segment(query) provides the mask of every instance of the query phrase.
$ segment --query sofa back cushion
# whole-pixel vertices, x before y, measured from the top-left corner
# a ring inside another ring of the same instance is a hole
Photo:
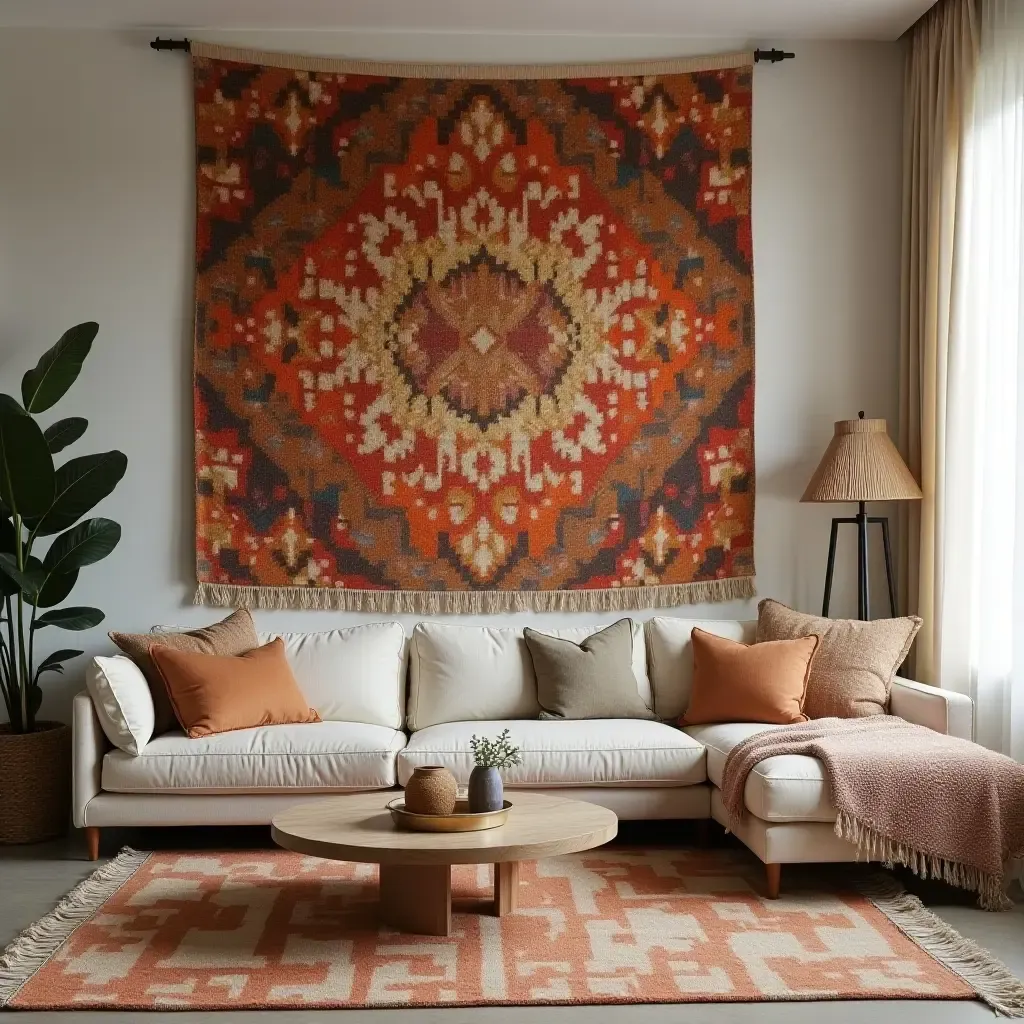
[[[530,719],[540,716],[534,667],[521,628],[466,626],[421,622],[415,626],[410,643],[409,695],[407,722],[410,732],[449,722]],[[632,622],[632,666],[641,699],[650,707],[652,699],[647,669],[643,624]],[[605,627],[595,626],[542,630],[548,635],[578,643]]]
[[[260,642],[264,644],[278,637],[283,641],[286,658],[302,693],[323,721],[340,721],[382,726],[401,730],[404,718],[406,661],[406,637],[399,622],[382,622],[320,632],[296,633],[259,633]]]
[[[646,637],[649,654],[649,665],[655,715],[662,720],[677,720],[688,708],[692,691],[694,658],[691,640],[693,628],[747,644],[754,643],[757,621],[689,619],[659,616],[646,622]]]

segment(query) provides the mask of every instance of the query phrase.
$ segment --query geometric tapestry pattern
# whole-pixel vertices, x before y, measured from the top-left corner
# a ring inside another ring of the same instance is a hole
[[[492,891],[489,865],[454,867],[452,934],[446,938],[400,934],[377,925],[376,866],[328,861],[284,852],[154,853],[62,945],[12,997],[9,1007],[27,1009],[179,1009],[306,1008],[514,1004],[705,1002],[832,999],[972,999],[973,989],[908,938],[865,897],[848,892],[788,889],[778,901],[767,900],[757,892],[761,877],[749,856],[725,850],[602,850],[522,864],[518,911],[494,918],[486,901]],[[896,1007],[881,1019],[897,1019]]]
[[[197,568],[204,600],[408,610],[632,607],[744,596],[753,589],[753,302],[750,212],[751,67],[583,78],[429,78],[303,70],[196,56],[194,63],[198,206],[195,365]]]

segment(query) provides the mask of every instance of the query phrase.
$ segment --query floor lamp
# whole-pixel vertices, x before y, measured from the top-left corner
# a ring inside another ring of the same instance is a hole
[[[888,517],[867,516],[866,503],[872,501],[914,500],[923,497],[920,488],[888,436],[885,419],[865,419],[863,410],[857,419],[836,422],[832,440],[801,498],[801,502],[858,502],[858,513],[855,517],[833,518],[826,571],[822,616],[828,618],[839,524],[856,524],[858,533],[858,619],[870,619],[868,559],[868,526],[875,523],[881,526],[891,616],[896,617],[896,596],[893,572]]]

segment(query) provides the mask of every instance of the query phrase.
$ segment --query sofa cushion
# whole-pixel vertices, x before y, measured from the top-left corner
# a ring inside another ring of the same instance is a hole
[[[410,642],[409,698],[407,713],[408,728],[413,731],[448,722],[537,718],[540,713],[534,667],[521,629],[496,627],[451,625],[422,621],[415,626]],[[640,697],[649,707],[652,701],[646,665],[646,650],[642,623],[633,622],[632,631],[632,665]],[[605,627],[596,626],[542,630],[545,634],[578,643]]]
[[[577,643],[548,635],[528,627],[523,631],[536,676],[540,718],[569,720],[630,718],[649,719],[654,717],[651,709],[640,699],[633,669],[633,622],[626,617]]]
[[[818,759],[803,755],[781,755],[761,761],[749,775],[744,792],[746,809],[761,820],[773,822],[806,821],[834,822],[837,813],[832,801],[823,765]],[[773,726],[760,723],[726,723],[685,727],[685,733],[707,746],[707,778],[720,789],[726,759],[733,746],[759,732],[785,726]]]
[[[710,633],[747,644],[754,642],[757,621],[721,620],[703,620],[657,616],[647,621],[645,630],[650,663],[649,667],[655,714],[659,719],[677,721],[688,708],[693,681],[693,654],[691,642],[692,629],[696,627]]]
[[[239,730],[193,740],[177,731],[153,738],[136,757],[116,749],[105,754],[102,769],[102,789],[113,792],[186,793],[302,792],[346,791],[388,788],[396,785],[395,757],[406,741],[403,733],[380,726],[335,722],[272,726]]]
[[[115,746],[129,754],[136,755],[142,750],[152,737],[155,725],[155,708],[149,683],[137,664],[126,656],[94,657],[86,668],[86,685],[93,702],[97,718],[108,740]]]
[[[260,633],[260,642],[265,643],[278,637],[284,641],[286,658],[304,696],[324,721],[345,721],[400,729],[403,723],[405,699],[406,638],[403,628],[399,622],[381,622],[321,632],[295,633]]]
[[[704,782],[706,778],[703,746],[680,730],[658,722],[635,720],[570,720],[486,721],[446,723],[415,732],[398,758],[398,782],[404,786],[416,766],[438,764],[448,767],[461,785],[467,784],[474,764],[470,741],[474,734],[491,737],[508,728],[511,742],[521,748],[522,764],[503,770],[503,779],[508,787],[617,785],[624,786],[687,786]]]
[[[320,721],[319,715],[311,708],[298,686],[285,656],[283,640],[277,639],[238,656],[221,656],[182,650],[156,644],[151,647],[150,656],[164,683],[178,719],[188,736],[193,739],[215,734],[261,726],[314,723]]]

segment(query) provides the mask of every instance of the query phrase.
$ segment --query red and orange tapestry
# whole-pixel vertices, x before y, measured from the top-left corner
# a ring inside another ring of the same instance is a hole
[[[198,203],[195,369],[198,600],[209,603],[418,612],[628,608],[743,597],[754,593],[753,300],[750,214],[751,70],[749,56],[587,68],[501,68],[374,65],[250,53],[194,44]]]

